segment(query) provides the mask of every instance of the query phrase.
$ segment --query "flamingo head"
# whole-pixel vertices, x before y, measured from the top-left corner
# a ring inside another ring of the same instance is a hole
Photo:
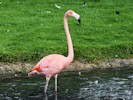
[[[80,15],[75,12],[71,10],[68,10],[66,13],[67,16],[70,17],[74,17],[77,21],[78,19],[79,24],[81,20],[80,19]]]

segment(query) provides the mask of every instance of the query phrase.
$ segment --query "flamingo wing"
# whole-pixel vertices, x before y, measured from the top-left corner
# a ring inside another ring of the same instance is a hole
[[[55,55],[50,55],[43,58],[42,58],[32,70],[35,70],[46,75],[54,75],[62,71],[64,67],[63,63],[66,57],[62,56],[63,55],[53,54]]]

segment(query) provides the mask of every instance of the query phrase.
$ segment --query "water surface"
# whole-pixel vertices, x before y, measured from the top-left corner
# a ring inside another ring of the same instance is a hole
[[[8,78],[1,80],[0,81],[0,100],[133,100],[133,70],[131,69],[127,69],[115,70],[110,69],[106,70],[95,70],[91,72],[81,72],[80,76],[78,72],[64,72],[59,75],[58,80],[58,94],[54,94],[54,78],[51,79],[49,85],[48,89],[48,93],[46,94],[43,93],[45,82],[45,77],[41,76],[32,77],[30,78],[24,75],[19,77]]]

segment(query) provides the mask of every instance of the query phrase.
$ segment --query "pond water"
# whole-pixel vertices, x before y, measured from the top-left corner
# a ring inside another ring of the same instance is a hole
[[[30,78],[25,75],[22,75],[18,77],[8,78],[0,80],[0,100],[133,100],[133,70],[131,69],[120,69],[122,70],[116,69],[107,69],[105,70],[94,70],[91,72],[81,72],[81,74],[78,73],[80,72],[64,72],[59,75],[58,80],[58,92],[56,95],[54,92],[54,78],[51,79],[49,85],[47,94],[44,94],[43,91],[45,83],[45,77],[41,76],[37,76],[33,77]]]

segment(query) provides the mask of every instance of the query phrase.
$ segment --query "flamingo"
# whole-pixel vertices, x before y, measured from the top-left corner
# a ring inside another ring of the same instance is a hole
[[[44,75],[46,78],[46,82],[44,90],[45,94],[47,91],[47,90],[50,78],[53,76],[55,77],[55,92],[57,92],[57,78],[59,73],[63,70],[68,67],[73,60],[74,56],[74,52],[71,38],[68,25],[68,20],[67,22],[68,17],[73,17],[80,22],[80,15],[75,12],[71,10],[68,10],[64,15],[64,27],[66,34],[68,45],[68,56],[66,57],[62,55],[58,54],[52,54],[45,57],[40,60],[32,70],[32,71],[28,73],[28,75],[29,77],[35,74],[38,75]]]

